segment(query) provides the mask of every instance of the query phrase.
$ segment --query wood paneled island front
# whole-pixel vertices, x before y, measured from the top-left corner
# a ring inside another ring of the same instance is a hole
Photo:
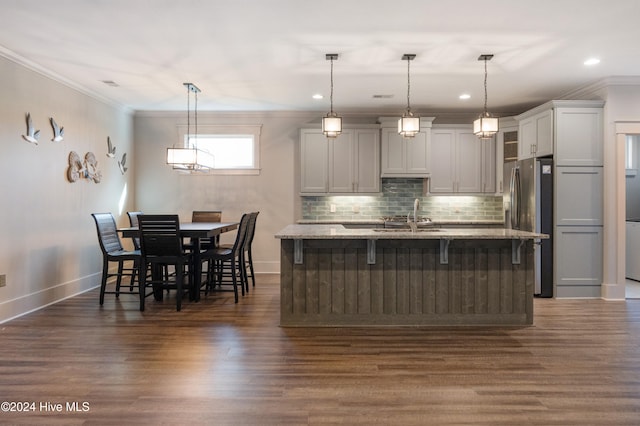
[[[347,229],[340,225],[289,225],[274,236],[281,240],[281,326],[481,325],[528,325],[533,324],[534,241],[549,236],[516,230],[483,228],[469,229],[449,229],[435,228],[419,229],[415,232],[395,229]]]

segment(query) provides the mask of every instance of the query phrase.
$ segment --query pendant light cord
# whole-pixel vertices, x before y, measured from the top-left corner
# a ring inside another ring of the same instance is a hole
[[[190,90],[188,86],[187,89],[187,148],[190,148]]]
[[[197,151],[198,146],[197,142],[198,134],[198,113],[197,115],[198,107],[198,93],[196,90],[195,95],[195,103],[194,107],[195,123],[195,132],[194,143],[194,147]]]
[[[191,148],[190,127],[190,92],[193,90],[187,85],[187,144],[187,148]],[[195,96],[194,116],[195,118],[195,134],[193,148],[197,149],[198,115],[197,117],[198,92],[194,90]]]
[[[486,117],[487,113],[487,96],[488,98],[487,91],[487,58],[485,58],[484,61],[485,74],[484,77],[484,114]]]
[[[330,62],[330,115],[332,116],[334,115],[333,108],[333,91],[334,87],[333,78],[333,57],[331,57]]]

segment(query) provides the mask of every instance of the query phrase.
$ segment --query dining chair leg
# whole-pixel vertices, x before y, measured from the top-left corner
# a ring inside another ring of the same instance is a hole
[[[122,281],[123,266],[123,262],[119,262],[118,267],[118,273],[116,281],[116,290],[115,297],[118,298],[120,294],[120,290]]]
[[[237,285],[237,281],[235,263],[235,259],[232,258],[230,262],[231,262],[231,273],[234,292],[235,303],[238,303],[239,299]],[[244,296],[244,287],[242,292]]]
[[[106,290],[107,280],[108,265],[108,261],[105,259],[103,263],[103,270],[101,282],[100,296],[99,301],[100,305],[103,305]]]
[[[252,282],[252,286],[255,287],[255,280],[254,269],[252,259],[252,254],[250,250],[248,253],[248,262],[251,278]]]
[[[183,285],[183,268],[180,264],[180,266],[176,265],[176,282],[177,292],[176,297],[177,311],[181,310],[182,295]]]
[[[249,293],[248,274],[247,276],[246,265],[246,260],[244,252],[243,252],[241,256],[240,263],[241,264],[239,270],[244,287],[245,287],[246,293]]]
[[[146,288],[147,266],[143,264],[140,269],[139,278],[139,298],[140,296],[139,305],[139,310],[142,312],[145,308],[145,304]]]

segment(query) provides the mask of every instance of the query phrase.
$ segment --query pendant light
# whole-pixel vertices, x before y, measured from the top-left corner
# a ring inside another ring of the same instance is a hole
[[[331,74],[330,99],[330,111],[322,120],[322,131],[326,136],[328,138],[335,138],[341,133],[342,129],[342,118],[338,116],[333,110],[333,61],[338,59],[338,54],[326,54],[326,59],[331,61]]]
[[[406,138],[413,138],[420,130],[420,120],[419,116],[415,116],[411,111],[410,104],[410,62],[415,59],[416,55],[414,54],[404,54],[401,59],[407,61],[407,110],[398,122],[398,130],[399,134]]]
[[[479,56],[478,61],[484,61],[484,110],[480,117],[473,122],[473,131],[475,135],[482,139],[490,139],[498,132],[498,118],[492,116],[487,110],[487,62],[493,58],[494,54],[484,54]]]
[[[197,124],[197,96],[200,91],[198,87],[191,83],[182,83],[187,89],[187,146],[180,148],[173,147],[167,149],[167,157],[166,162],[171,165],[175,170],[192,171],[207,171],[214,167],[214,158],[212,154],[207,151],[198,149],[197,142],[198,133]],[[193,144],[191,143],[190,124],[190,97],[191,93],[195,93],[195,135]]]

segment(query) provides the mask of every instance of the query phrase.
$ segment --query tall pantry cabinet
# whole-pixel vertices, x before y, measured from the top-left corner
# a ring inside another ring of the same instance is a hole
[[[554,229],[553,240],[554,262],[554,296],[559,297],[600,297],[603,271],[603,101],[577,101],[564,100],[549,102],[515,117],[519,123],[519,159],[534,157],[553,156],[554,164]]]

